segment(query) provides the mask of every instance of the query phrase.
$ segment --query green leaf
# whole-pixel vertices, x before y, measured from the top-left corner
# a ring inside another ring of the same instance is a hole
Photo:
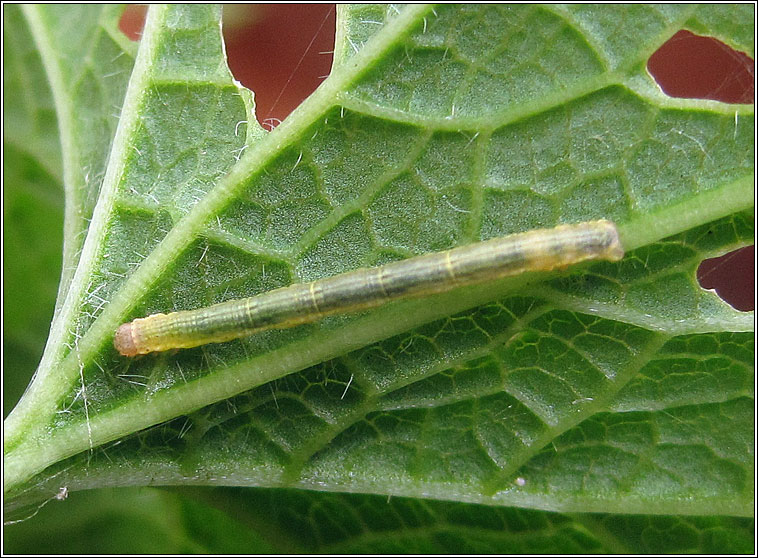
[[[257,552],[272,552],[265,542],[232,517],[207,505],[163,491],[143,488],[130,490],[106,489],[79,493],[63,503],[67,520],[62,522],[58,516],[62,510],[47,506],[40,508],[34,520],[20,523],[4,530],[4,549],[11,554],[70,554],[77,555],[91,553],[95,548],[104,553],[117,554],[124,552],[147,554],[173,553],[192,554],[244,554],[255,548]]]
[[[50,174],[63,182],[66,194],[63,271],[59,301],[63,297],[73,272],[98,195],[130,70],[132,66],[134,48],[118,29],[117,24],[121,9],[115,6],[76,6],[70,9],[58,6],[27,6],[4,11],[4,28],[9,30],[8,45],[5,62],[13,67],[5,81],[13,103],[5,111],[11,117],[4,125],[6,141],[33,159]],[[51,117],[54,108],[57,126]],[[27,122],[33,122],[37,125],[30,128]],[[34,96],[30,91],[40,91]]]
[[[16,285],[27,293],[34,292],[32,309],[26,296],[5,297],[4,316],[6,323],[19,324],[5,333],[4,344],[8,369],[19,373],[6,373],[6,409],[10,409],[29,380],[32,366],[39,360],[50,321],[56,286],[59,292],[58,303],[62,303],[75,269],[105,170],[110,145],[118,120],[135,48],[116,27],[121,8],[114,6],[10,6],[4,12],[4,90],[7,96],[4,112],[4,216],[5,220],[4,267],[7,285]],[[61,226],[62,193],[65,188],[65,226]],[[20,388],[7,390],[9,374],[11,384],[18,383]],[[58,245],[63,242],[63,264]],[[62,266],[60,281],[56,275]]]
[[[443,500],[423,525],[445,533],[418,541],[417,553],[439,548],[484,549],[645,552],[650,547],[623,534],[619,545],[582,537],[605,521],[600,516],[554,517],[566,529],[548,541],[535,522],[532,542],[512,543],[498,535],[481,546],[450,510],[493,521],[493,533],[522,516],[514,507],[567,512],[748,516],[753,510],[753,315],[736,312],[695,281],[699,261],[753,242],[753,106],[668,98],[644,70],[647,59],[673,32],[687,27],[752,53],[753,23],[751,6],[595,6],[465,5],[340,8],[333,74],[270,135],[256,125],[251,94],[234,82],[226,67],[216,7],[177,5],[151,8],[108,154],[101,153],[102,185],[92,190],[65,169],[71,143],[62,142],[67,205],[91,219],[68,288],[59,292],[58,312],[36,378],[5,423],[5,489],[12,507],[36,501],[60,490],[146,484],[284,487],[343,492],[349,505],[370,505],[363,493]],[[110,345],[118,324],[153,312],[192,308],[518,231],[599,218],[616,220],[627,254],[624,260],[555,273],[529,274],[493,283],[231,342],[135,359],[120,357]],[[24,7],[23,14],[41,53],[52,40],[80,44],[76,32],[60,33],[63,16],[47,7]],[[709,551],[711,522],[692,519],[671,528],[646,518],[650,529],[677,531],[670,551]],[[81,71],[61,76],[75,122],[89,109],[92,122],[109,120],[74,84]],[[382,544],[321,537],[300,548],[355,552]],[[43,169],[44,149],[30,140],[31,156]],[[96,58],[98,82],[109,73],[108,61]],[[86,135],[72,134],[81,160]],[[501,506],[492,515],[471,503]],[[334,497],[313,495],[305,507]]]

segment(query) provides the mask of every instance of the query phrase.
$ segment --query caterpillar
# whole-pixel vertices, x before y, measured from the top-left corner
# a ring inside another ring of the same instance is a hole
[[[228,341],[271,328],[283,329],[315,321],[329,315],[359,311],[403,298],[420,297],[447,291],[460,286],[477,284],[530,271],[547,271],[589,260],[620,260],[624,254],[615,224],[606,219],[508,235],[441,252],[430,253],[372,268],[362,268],[311,282],[290,285],[248,298],[228,301],[199,309],[155,314],[120,325],[115,334],[114,346],[123,356],[134,356],[154,352]]]

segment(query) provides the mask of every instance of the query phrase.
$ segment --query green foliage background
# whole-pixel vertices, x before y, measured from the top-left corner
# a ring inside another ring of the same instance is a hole
[[[56,292],[48,273],[60,250],[49,242],[64,230],[63,271],[48,344],[33,383],[5,424],[5,499],[16,517],[40,514],[5,531],[14,552],[593,552],[749,552],[753,543],[753,316],[734,311],[696,283],[694,272],[701,260],[753,242],[753,107],[663,96],[644,68],[649,55],[679,28],[710,35],[752,55],[754,14],[750,5],[666,6],[341,6],[331,78],[277,129],[268,135],[256,125],[252,95],[233,81],[225,65],[217,7],[193,6],[152,7],[138,52],[117,29],[119,8],[96,6],[8,6],[4,8],[5,74],[5,285],[23,285],[23,296],[4,296],[6,395],[20,392],[36,360],[35,346],[49,324],[35,303]],[[600,264],[565,273],[526,276],[234,342],[139,359],[123,359],[110,346],[117,324],[151,312],[190,308],[508,233],[604,217],[617,221],[628,256],[617,264]],[[164,494],[111,488],[152,484],[184,487]],[[61,503],[52,498],[63,486],[72,495]],[[65,506],[66,524],[47,512]],[[61,223],[60,190],[67,199]]]

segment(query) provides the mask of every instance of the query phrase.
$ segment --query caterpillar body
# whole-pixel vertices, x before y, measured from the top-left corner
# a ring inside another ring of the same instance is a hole
[[[606,219],[509,235],[441,252],[427,254],[373,268],[363,268],[307,283],[294,284],[244,299],[232,300],[199,309],[155,314],[123,324],[117,329],[113,345],[123,356],[134,356],[147,353],[228,341],[271,328],[282,329],[315,321],[329,315],[358,311],[378,306],[390,301],[444,292],[463,285],[471,285],[531,271],[547,271],[590,260],[620,260],[624,254],[615,225]]]

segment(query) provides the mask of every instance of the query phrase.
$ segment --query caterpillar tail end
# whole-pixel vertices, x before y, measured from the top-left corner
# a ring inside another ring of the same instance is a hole
[[[614,222],[607,220],[601,220],[597,222],[608,229],[608,240],[605,255],[606,259],[610,261],[619,261],[624,257],[625,253],[621,243],[618,230]]]
[[[132,332],[132,324],[131,322],[125,323],[118,327],[115,334],[113,343],[115,348],[121,355],[129,357],[136,356],[143,353],[139,351],[134,339]]]

